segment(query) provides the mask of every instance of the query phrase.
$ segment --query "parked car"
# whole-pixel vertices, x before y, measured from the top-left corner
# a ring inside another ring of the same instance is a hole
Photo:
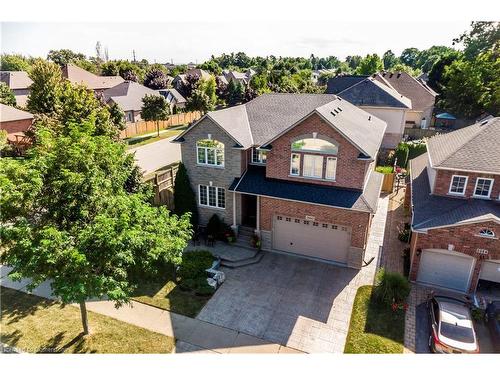
[[[470,306],[468,302],[455,298],[444,296],[430,296],[428,302],[430,329],[429,346],[432,352],[439,353],[479,353],[479,347],[471,315]]]
[[[500,352],[500,301],[494,301],[489,303],[485,311],[485,319],[487,323],[488,327],[490,331],[492,341],[496,352]]]

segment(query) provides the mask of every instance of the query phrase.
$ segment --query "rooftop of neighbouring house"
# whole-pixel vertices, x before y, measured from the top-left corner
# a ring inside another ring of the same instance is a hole
[[[62,75],[71,82],[78,84],[82,84],[93,90],[99,90],[108,89],[117,85],[125,80],[120,76],[100,76],[85,70],[75,65],[71,64],[66,64],[62,69]]]
[[[31,113],[18,109],[17,108],[0,103],[0,122],[6,122],[22,120],[32,119],[35,117]]]
[[[142,99],[147,95],[160,95],[158,91],[153,90],[136,82],[130,81],[125,81],[104,91],[104,95],[107,100],[111,100],[117,104],[124,111],[140,111],[142,107]]]
[[[22,89],[27,89],[33,82],[29,77],[27,72],[23,71],[0,71],[0,81],[5,83],[11,90]]]

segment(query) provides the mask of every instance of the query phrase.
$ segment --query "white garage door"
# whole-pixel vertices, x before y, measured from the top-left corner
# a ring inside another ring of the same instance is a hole
[[[467,292],[474,263],[474,258],[464,255],[450,252],[446,250],[440,250],[428,249],[422,251],[417,280],[420,282],[434,285],[463,292]]]
[[[351,228],[335,224],[315,222],[315,221],[283,216],[275,216],[273,226],[273,248],[279,250],[322,259],[342,263],[347,263],[348,257],[348,251],[351,240]]]
[[[492,281],[498,283],[500,283],[500,260],[492,261],[488,260],[490,261],[484,261],[481,270],[480,277],[478,278],[485,280]]]

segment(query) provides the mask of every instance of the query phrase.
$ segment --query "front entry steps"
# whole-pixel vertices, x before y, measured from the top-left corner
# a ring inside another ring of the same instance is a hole
[[[264,256],[265,255],[263,251],[259,250],[258,249],[253,256],[235,261],[233,261],[225,259],[221,259],[221,266],[223,266],[229,268],[237,268],[246,266],[259,263]]]
[[[251,241],[253,236],[255,232],[254,228],[244,226],[240,226],[238,229],[238,233],[237,238],[235,244],[242,247],[251,248]]]

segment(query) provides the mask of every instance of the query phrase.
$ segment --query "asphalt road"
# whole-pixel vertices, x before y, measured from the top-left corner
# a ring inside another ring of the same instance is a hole
[[[144,174],[148,174],[160,168],[181,160],[181,156],[180,145],[175,143],[169,142],[175,137],[171,137],[163,140],[161,140],[142,146],[130,150],[128,151],[135,154],[135,159],[137,164],[144,172]]]

